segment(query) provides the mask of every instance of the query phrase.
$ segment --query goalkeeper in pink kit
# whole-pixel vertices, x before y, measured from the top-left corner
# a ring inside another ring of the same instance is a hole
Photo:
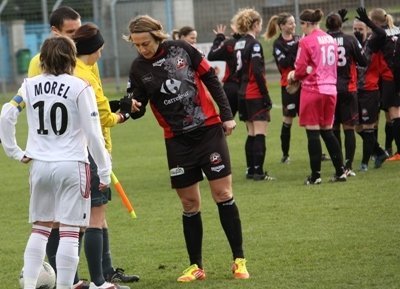
[[[299,80],[302,81],[302,88],[300,96],[300,104],[299,119],[300,125],[306,128],[311,171],[311,175],[306,178],[305,185],[321,184],[321,157],[322,149],[320,137],[321,136],[326,146],[336,171],[331,181],[336,182],[341,182],[346,181],[346,176],[343,164],[343,158],[339,143],[332,130],[337,96],[336,84],[337,80],[337,45],[333,38],[319,28],[319,23],[323,16],[323,12],[320,10],[305,9],[300,16],[300,22],[302,30],[305,35],[299,42],[299,48],[296,59],[295,66],[295,70],[289,73],[288,78],[289,83]]]

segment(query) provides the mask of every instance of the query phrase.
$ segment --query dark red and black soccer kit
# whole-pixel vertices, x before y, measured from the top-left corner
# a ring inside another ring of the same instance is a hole
[[[161,43],[154,57],[148,60],[139,55],[132,63],[129,75],[128,95],[142,103],[140,111],[131,114],[132,118],[139,118],[145,113],[146,105],[150,103],[151,108],[159,124],[164,130],[171,181],[172,187],[179,188],[191,185],[202,179],[201,169],[204,169],[210,179],[221,178],[230,174],[230,160],[225,138],[222,129],[221,121],[233,120],[233,118],[228,101],[220,83],[212,68],[197,49],[184,41],[166,41]],[[218,104],[220,115],[215,109],[213,100]],[[205,92],[204,84],[210,93]],[[174,146],[179,146],[179,152]],[[213,159],[218,157],[218,163]]]
[[[272,104],[267,87],[266,78],[265,64],[262,46],[252,35],[247,34],[237,41],[235,47],[235,54],[237,57],[237,73],[240,79],[239,100],[239,119],[246,122],[263,121],[270,121],[270,111]],[[264,163],[266,152],[266,146],[265,133],[261,134],[253,135],[248,134],[246,139],[245,150],[247,170],[247,177],[256,179],[255,176],[263,176],[267,175],[264,171]]]
[[[368,62],[367,67],[358,67],[358,92],[359,114],[359,124],[372,125],[378,122],[380,106],[380,93],[379,89],[380,69],[380,57],[378,53],[372,51],[367,41],[364,45],[364,52]],[[363,140],[362,165],[368,165],[371,155],[374,154],[379,157],[385,154],[378,142],[376,136],[375,128],[365,128],[359,132]]]
[[[358,110],[357,87],[357,66],[362,67],[367,67],[367,60],[362,47],[356,38],[352,35],[345,34],[341,31],[336,31],[334,32],[328,32],[335,40],[338,46],[337,83],[337,102],[335,112],[335,125],[345,124],[350,125],[356,125],[358,122]]]
[[[286,87],[288,84],[287,77],[289,72],[294,69],[294,65],[297,53],[299,37],[295,34],[291,40],[286,40],[282,37],[281,33],[278,38],[274,40],[273,47],[273,55],[278,69],[281,75],[280,83],[281,87],[281,91],[282,109],[283,116],[294,117],[298,114],[299,109],[300,91],[299,89],[295,94],[290,94],[286,91]]]
[[[272,104],[267,87],[266,80],[265,62],[262,47],[259,41],[252,36],[248,34],[238,40],[235,45],[235,54],[237,57],[237,74],[240,79],[239,98],[239,118],[243,121],[265,120],[270,121],[269,110]],[[248,112],[251,106],[251,114]]]
[[[224,75],[222,80],[223,84],[223,88],[228,98],[231,108],[234,117],[238,109],[238,102],[239,80],[236,74],[237,60],[236,56],[234,52],[235,43],[241,36],[238,34],[233,34],[231,38],[226,39],[224,34],[219,33],[214,40],[211,48],[207,57],[211,61],[223,61],[226,63],[225,68]]]

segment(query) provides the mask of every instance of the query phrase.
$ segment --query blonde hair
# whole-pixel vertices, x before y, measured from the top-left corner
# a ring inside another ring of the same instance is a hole
[[[233,19],[237,20],[236,21],[235,26],[237,30],[237,32],[241,34],[245,34],[252,30],[254,24],[262,21],[262,19],[260,15],[255,9],[249,8],[241,8],[234,17]]]
[[[369,15],[372,21],[376,22],[381,25],[389,25],[387,26],[391,29],[395,27],[393,17],[389,14],[387,14],[385,10],[381,8],[375,8],[370,11]]]
[[[270,19],[267,25],[266,31],[263,36],[267,40],[271,39],[274,36],[278,33],[278,28],[280,31],[280,25],[285,25],[288,19],[289,18],[294,16],[289,13],[285,12],[283,12],[277,15],[273,15]]]
[[[161,22],[153,18],[148,15],[139,15],[132,19],[128,25],[128,29],[130,33],[129,35],[123,35],[123,39],[129,42],[133,41],[132,40],[130,34],[147,32],[151,34],[156,41],[161,42],[168,38],[169,36],[163,29]]]

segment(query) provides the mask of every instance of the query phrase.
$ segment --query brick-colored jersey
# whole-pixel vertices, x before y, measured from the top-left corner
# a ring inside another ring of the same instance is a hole
[[[237,65],[237,72],[240,79],[240,88],[238,94],[240,98],[249,99],[264,99],[269,103],[271,103],[267,87],[264,56],[262,47],[259,41],[252,36],[248,34],[237,40],[235,47],[235,53],[237,57],[238,64]]]
[[[140,111],[131,114],[132,118],[141,117],[145,112],[145,107],[149,101],[152,110],[159,124],[164,130],[164,137],[169,138],[189,132],[198,128],[215,124],[233,119],[232,113],[227,98],[217,77],[207,61],[198,50],[186,42],[181,40],[175,41],[165,41],[161,43],[154,57],[148,60],[140,55],[134,60],[131,66],[127,91],[129,96],[143,103]],[[217,103],[219,110],[219,115],[215,107],[213,100]],[[206,87],[211,94],[206,93]]]
[[[367,60],[363,49],[361,45],[356,38],[352,35],[345,34],[341,31],[328,32],[335,40],[338,46],[337,79],[337,92],[357,92],[357,66],[362,67],[367,66]]]
[[[284,87],[288,85],[287,78],[289,72],[294,69],[294,65],[296,57],[298,46],[298,42],[300,37],[295,34],[291,40],[286,40],[282,37],[281,33],[278,38],[274,40],[273,47],[273,56],[275,60],[278,69],[281,75],[280,86]]]
[[[239,83],[239,80],[236,74],[235,75],[237,64],[237,60],[234,51],[235,44],[241,36],[238,34],[234,34],[231,38],[227,39],[223,33],[219,33],[214,40],[211,48],[207,56],[208,60],[213,61],[225,61],[226,63],[225,70],[222,82],[232,82]]]

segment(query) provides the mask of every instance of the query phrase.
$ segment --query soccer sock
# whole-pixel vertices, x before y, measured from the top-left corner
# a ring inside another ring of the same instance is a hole
[[[91,280],[97,286],[102,285],[105,281],[103,274],[102,265],[103,241],[103,230],[99,228],[87,228],[85,232],[84,240],[84,248]]]
[[[57,271],[57,288],[69,288],[73,285],[74,277],[76,273],[79,260],[79,227],[71,227],[65,226],[60,228],[60,240],[58,249],[56,257]]]
[[[84,234],[84,232],[83,231],[79,231],[79,240],[78,255],[80,256],[81,249],[82,245],[82,241]],[[78,268],[77,268],[74,280],[74,284],[77,284],[80,280],[78,270]]]
[[[103,228],[103,248],[102,263],[103,273],[105,277],[108,274],[113,273],[114,270],[112,266],[111,251],[110,252],[109,239],[108,228]]]
[[[313,180],[320,178],[321,164],[321,160],[322,150],[320,138],[320,131],[318,130],[306,130],[308,142],[308,150],[310,161],[311,172],[312,172],[311,176]]]
[[[203,229],[201,216],[201,212],[197,212],[191,213],[183,212],[182,219],[183,225],[183,229],[186,245],[186,246],[190,261],[190,264],[197,264],[199,268],[203,268],[202,259],[202,249]]]
[[[345,142],[345,157],[346,161],[345,164],[346,168],[351,169],[352,169],[352,165],[354,158],[356,148],[356,144],[355,133],[353,129],[346,129],[344,130]]]
[[[221,203],[217,203],[219,213],[220,221],[229,242],[233,256],[233,259],[240,258],[244,258],[244,254],[242,244],[243,243],[242,238],[242,233],[241,222],[238,208],[233,197],[229,200]]]
[[[281,147],[283,156],[288,156],[289,154],[290,145],[291,133],[291,124],[289,124],[284,122],[282,123],[281,132],[281,136],[280,134],[281,142]]]
[[[394,131],[393,126],[393,122],[388,122],[388,120],[385,124],[385,149],[391,149],[392,147],[392,143],[394,138],[393,131]]]
[[[253,154],[253,149],[255,137],[253,136],[248,135],[245,144],[245,149],[246,159],[247,169],[248,169],[247,173],[251,175],[254,173]]]
[[[37,280],[41,270],[43,261],[45,256],[46,247],[50,233],[51,233],[51,228],[37,225],[33,225],[32,228],[31,234],[27,242],[24,254],[24,269],[23,273],[24,281],[24,289],[35,289]]]
[[[395,153],[400,153],[400,118],[396,118],[394,119],[393,120],[393,128],[392,133],[393,131],[393,137],[397,147],[397,152]]]
[[[265,173],[263,169],[266,152],[266,148],[265,135],[261,134],[257,134],[255,137],[253,148],[253,154],[254,172],[261,175]]]
[[[335,129],[334,127],[333,132],[338,141],[340,148],[342,148],[342,144],[341,135],[340,127],[337,129]]]
[[[48,240],[46,248],[46,253],[49,264],[53,267],[54,270],[57,274],[56,267],[56,255],[59,244],[60,235],[59,234],[59,228],[53,228],[49,237]]]
[[[336,171],[336,176],[341,176],[344,172],[343,160],[343,156],[337,139],[333,133],[332,130],[321,130],[321,134],[322,138],[323,139],[328,151]]]
[[[375,137],[374,130],[372,129],[365,129],[363,132],[363,150],[362,163],[364,164],[368,164],[370,158],[374,150],[374,148],[377,143]]]

